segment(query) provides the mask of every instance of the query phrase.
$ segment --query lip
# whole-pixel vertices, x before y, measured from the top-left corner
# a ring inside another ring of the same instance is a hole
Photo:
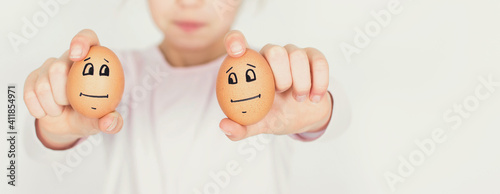
[[[205,24],[201,22],[191,21],[175,21],[174,24],[181,29],[186,32],[192,32],[197,30],[205,25]]]
[[[99,96],[100,95],[91,95],[85,94],[81,92],[80,91],[80,95],[78,96],[82,96],[94,98],[107,98],[110,96],[108,94]]]
[[[243,99],[235,100],[231,99],[231,103],[239,102],[246,101],[258,98],[261,98],[261,94],[258,94],[258,95],[251,97]]]

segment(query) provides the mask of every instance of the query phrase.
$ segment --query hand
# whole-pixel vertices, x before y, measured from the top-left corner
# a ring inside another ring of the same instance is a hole
[[[244,139],[251,136],[264,133],[269,134],[290,134],[306,132],[311,132],[321,130],[329,121],[332,108],[332,100],[330,95],[326,95],[329,82],[329,71],[327,60],[321,52],[313,48],[301,48],[290,44],[283,47],[269,44],[262,48],[260,52],[269,63],[274,74],[276,90],[275,99],[272,107],[268,114],[258,123],[246,126],[243,126],[227,118],[222,119],[220,123],[220,127],[230,140],[236,141]],[[245,53],[247,45],[246,40],[242,33],[238,31],[230,31],[225,38],[225,45],[228,55],[235,57],[240,57]]]
[[[43,65],[29,74],[25,82],[24,89],[24,101],[29,111],[36,119],[35,125],[38,137],[46,147],[57,150],[71,148],[79,138],[95,134],[101,131],[112,134],[120,131],[123,124],[123,119],[119,113],[115,112],[110,113],[99,119],[88,118],[73,110],[68,101],[66,94],[66,83],[69,70],[73,62],[82,60],[87,54],[91,46],[99,45],[99,41],[96,34],[91,30],[82,30],[72,39],[69,51],[67,51],[59,58],[48,58]]]

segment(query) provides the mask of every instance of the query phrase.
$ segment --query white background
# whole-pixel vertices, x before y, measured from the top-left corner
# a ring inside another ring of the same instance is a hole
[[[500,140],[500,87],[487,99],[478,101],[478,105],[456,130],[450,130],[443,116],[448,110],[474,96],[475,88],[480,85],[479,76],[487,79],[490,74],[494,80],[500,81],[500,2],[493,0],[465,1],[449,0],[400,0],[401,14],[392,15],[389,25],[382,27],[380,33],[370,38],[371,43],[358,54],[352,55],[352,62],[348,63],[340,48],[341,43],[353,44],[356,28],[365,29],[365,25],[375,20],[369,12],[387,9],[388,0],[316,0],[312,1],[270,0],[266,1],[248,0],[243,6],[234,28],[243,31],[251,45],[259,48],[267,43],[284,44],[293,43],[304,47],[308,46],[317,47],[326,54],[331,66],[331,76],[343,83],[352,107],[352,125],[343,135],[334,140],[297,144],[297,151],[292,162],[295,193],[392,193],[384,175],[387,171],[398,174],[399,156],[408,159],[412,153],[419,150],[414,142],[430,137],[435,128],[444,128],[446,141],[436,146],[433,152],[405,178],[403,183],[396,183],[394,193],[500,193]],[[1,1],[0,6],[0,90],[6,90],[7,83],[16,83],[20,93],[27,74],[42,64],[46,58],[59,56],[68,48],[72,36],[85,27],[95,30],[99,36],[102,44],[114,49],[143,48],[157,44],[161,37],[151,21],[145,0],[69,1],[43,26],[38,28],[38,32],[16,51],[8,39],[8,33],[21,34],[23,16],[31,20],[34,14],[43,11],[37,4],[48,0]],[[5,166],[5,141],[0,141],[1,169]],[[0,188],[6,187],[4,170],[1,170]],[[1,91],[0,106],[5,107],[6,91]],[[19,95],[19,110],[21,114],[27,111]],[[0,118],[7,118],[3,107]],[[4,134],[5,122],[0,129]]]

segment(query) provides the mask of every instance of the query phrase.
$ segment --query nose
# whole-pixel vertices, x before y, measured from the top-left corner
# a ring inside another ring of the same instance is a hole
[[[177,3],[183,7],[195,7],[200,6],[203,2],[205,0],[177,0]]]

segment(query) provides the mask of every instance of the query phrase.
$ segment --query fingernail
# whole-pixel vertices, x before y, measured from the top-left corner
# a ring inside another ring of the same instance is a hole
[[[299,95],[301,96],[297,96],[296,99],[298,102],[302,102],[306,99],[306,95]]]
[[[70,54],[70,58],[80,58],[82,54],[82,50],[81,46],[77,45],[76,45],[72,47],[71,50]]]
[[[112,122],[108,127],[106,130],[107,131],[111,131],[115,128],[117,124],[117,119],[119,118],[115,117],[114,118]]]
[[[230,132],[226,131],[225,130],[221,128],[221,131],[228,136],[231,136],[232,134]]]
[[[319,103],[321,99],[321,96],[317,95],[314,95],[311,100],[312,100],[313,103]]]
[[[232,55],[236,55],[239,54],[243,52],[243,48],[240,44],[236,43],[233,43],[230,48],[232,53],[234,54]]]

